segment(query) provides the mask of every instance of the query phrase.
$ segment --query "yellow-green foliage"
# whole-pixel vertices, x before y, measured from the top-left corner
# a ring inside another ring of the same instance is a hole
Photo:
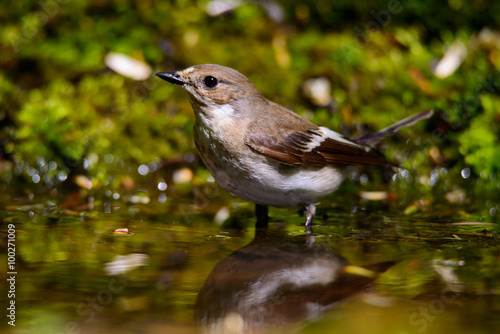
[[[353,136],[382,128],[413,113],[432,108],[439,114],[432,120],[405,131],[391,143],[388,157],[399,160],[418,180],[420,175],[429,176],[439,168],[447,168],[447,178],[459,177],[462,168],[471,167],[473,175],[485,181],[498,178],[500,161],[498,145],[499,127],[498,104],[500,56],[500,8],[486,8],[481,1],[453,2],[438,7],[431,1],[375,1],[370,3],[345,1],[280,1],[284,21],[273,20],[258,2],[245,2],[230,12],[211,18],[206,9],[210,1],[38,1],[32,0],[0,5],[0,56],[0,146],[2,153],[1,179],[11,186],[24,179],[32,186],[33,174],[40,175],[42,185],[51,188],[75,170],[111,187],[119,187],[115,177],[131,176],[136,179],[138,165],[170,160],[194,151],[191,135],[193,116],[188,100],[182,91],[153,77],[141,82],[126,78],[106,68],[103,59],[108,52],[119,52],[146,62],[156,72],[173,70],[200,63],[217,63],[235,68],[248,76],[266,97],[291,108],[313,121]],[[330,80],[334,106],[330,109],[314,106],[301,93],[301,83],[307,78],[325,76]],[[442,80],[433,75],[433,67],[456,40],[467,47],[467,56],[455,73]],[[440,162],[430,161],[429,148],[433,148],[443,156]]]

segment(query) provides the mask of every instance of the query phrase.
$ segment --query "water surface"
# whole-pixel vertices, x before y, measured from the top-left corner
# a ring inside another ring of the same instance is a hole
[[[252,205],[238,200],[213,198],[206,202],[193,203],[193,198],[170,199],[164,203],[153,200],[143,204],[122,200],[109,202],[82,198],[77,204],[55,199],[29,201],[4,196],[1,212],[2,258],[7,259],[8,224],[15,225],[16,327],[9,326],[3,319],[2,327],[14,333],[289,333],[444,333],[495,333],[500,325],[499,267],[498,224],[479,206],[422,205],[413,211],[390,202],[368,202],[353,198],[349,205],[339,205],[334,198],[321,204],[314,222],[314,242],[306,237],[301,216],[293,209],[271,209],[269,228],[256,230]],[[7,305],[7,293],[2,293],[3,305]],[[2,264],[1,272],[6,276],[7,266]]]

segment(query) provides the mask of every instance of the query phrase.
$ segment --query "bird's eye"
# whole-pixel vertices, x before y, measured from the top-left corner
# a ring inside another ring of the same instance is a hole
[[[204,85],[208,88],[213,88],[217,86],[219,82],[218,83],[218,79],[212,76],[208,76],[204,78]]]

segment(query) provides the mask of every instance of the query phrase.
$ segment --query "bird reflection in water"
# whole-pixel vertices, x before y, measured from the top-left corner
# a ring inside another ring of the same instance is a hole
[[[195,315],[205,333],[257,333],[270,332],[278,327],[299,325],[304,322],[319,319],[325,311],[334,307],[340,302],[364,290],[377,278],[378,274],[384,272],[395,263],[388,262],[362,267],[351,266],[346,259],[335,253],[326,245],[305,243],[303,238],[287,237],[284,233],[271,235],[266,229],[257,229],[255,240],[217,263],[208,277],[197,298]]]

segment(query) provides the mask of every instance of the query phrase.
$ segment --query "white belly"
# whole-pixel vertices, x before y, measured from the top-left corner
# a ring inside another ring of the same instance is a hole
[[[203,127],[195,127],[195,141],[200,155],[206,166],[218,184],[234,196],[257,204],[284,207],[295,207],[301,205],[314,204],[318,198],[326,195],[336,190],[344,178],[344,170],[332,166],[320,167],[289,166],[255,152],[245,146],[244,151],[236,155],[231,153],[218,139],[214,138],[214,134]]]
[[[320,168],[297,166],[282,166],[283,168],[277,168],[275,162],[265,161],[250,164],[254,168],[250,171],[238,171],[240,176],[246,172],[245,177],[231,178],[228,180],[226,175],[221,176],[229,187],[220,184],[233,195],[254,203],[265,205],[269,205],[283,207],[295,207],[300,205],[315,204],[318,198],[326,195],[337,189],[343,179],[343,175],[341,171],[332,167],[324,167]],[[214,171],[213,174],[221,174]]]

